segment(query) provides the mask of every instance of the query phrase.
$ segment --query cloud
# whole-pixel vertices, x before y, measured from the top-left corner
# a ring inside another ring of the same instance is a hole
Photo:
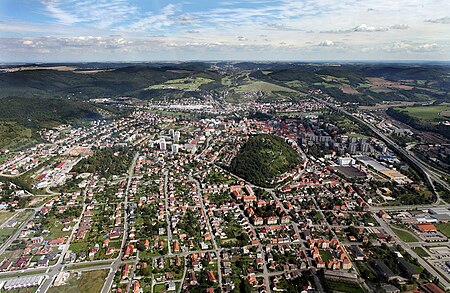
[[[385,32],[391,30],[402,30],[407,29],[410,27],[406,24],[396,24],[389,26],[385,27],[381,26],[375,27],[377,26],[369,26],[365,24],[361,24],[353,28],[344,30],[336,30],[320,31],[320,33],[333,33],[337,34],[342,33],[366,32]]]
[[[9,16],[0,13],[0,42],[14,43],[28,59],[26,52],[51,52],[62,57],[83,58],[84,54],[102,58],[118,52],[141,52],[133,55],[134,60],[144,60],[150,55],[145,52],[154,52],[160,47],[160,54],[151,57],[167,56],[166,51],[171,52],[171,57],[186,56],[183,49],[188,48],[192,54],[203,51],[202,46],[216,49],[212,55],[202,54],[189,56],[208,58],[231,57],[226,50],[235,50],[242,53],[233,56],[254,58],[255,54],[244,53],[258,51],[257,58],[271,56],[276,59],[280,56],[278,50],[293,53],[281,55],[295,60],[313,56],[316,60],[321,58],[366,59],[402,58],[405,51],[412,52],[421,59],[450,59],[445,51],[450,45],[445,35],[450,35],[449,26],[441,25],[450,23],[450,17],[442,17],[450,8],[450,2],[431,0],[412,1],[402,0],[393,1],[357,0],[336,1],[328,0],[250,0],[246,1],[230,0],[209,1],[207,5],[201,5],[195,1],[101,0],[37,0],[41,5],[32,5],[29,10]],[[3,47],[0,58],[4,60],[17,60],[13,46]],[[113,60],[120,60],[125,54],[119,54]],[[14,4],[22,1],[7,0]],[[13,53],[5,55],[5,51]]]
[[[179,21],[187,23],[193,23],[196,19],[193,15],[189,14],[183,14],[179,16]]]
[[[266,26],[271,29],[282,31],[301,31],[303,30],[299,29],[292,27],[285,25],[287,24],[281,23],[265,23]]]
[[[445,46],[435,43],[420,43],[409,41],[403,40],[405,41],[400,41],[392,43],[390,47],[386,48],[386,51],[391,52],[396,52],[400,51],[407,52],[434,52],[444,48]]]
[[[321,42],[317,45],[319,46],[324,47],[331,47],[336,45],[336,43],[330,40],[325,40]]]
[[[450,17],[444,17],[440,18],[434,19],[429,19],[425,21],[425,22],[441,24],[450,24]]]
[[[78,23],[84,23],[101,28],[106,28],[124,21],[130,18],[137,13],[138,9],[136,6],[130,5],[128,1],[124,0],[78,0],[39,0],[44,5],[47,15],[54,18],[60,23],[70,25]]]
[[[406,24],[394,24],[396,25],[392,25],[388,28],[392,29],[396,29],[400,30],[407,29],[410,27]]]
[[[174,17],[179,9],[179,5],[169,4],[162,8],[159,14],[150,13],[145,17],[135,22],[130,25],[123,28],[123,30],[139,31],[154,30],[158,30],[163,28],[168,27],[176,23],[176,18]]]

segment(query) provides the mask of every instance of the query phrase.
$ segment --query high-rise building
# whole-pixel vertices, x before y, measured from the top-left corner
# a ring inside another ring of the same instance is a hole
[[[349,146],[349,153],[351,154],[355,154],[357,150],[358,145],[355,143],[350,143]]]
[[[159,142],[160,151],[161,150],[166,150],[166,142],[164,138],[161,138]]]
[[[179,149],[179,145],[175,144],[172,144],[172,152],[174,153],[178,153]]]
[[[178,131],[174,132],[173,137],[174,142],[179,142],[180,138],[180,133],[181,132]]]

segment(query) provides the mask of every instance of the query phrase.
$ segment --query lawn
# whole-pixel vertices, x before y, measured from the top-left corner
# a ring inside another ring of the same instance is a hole
[[[69,236],[71,232],[69,231],[64,232],[62,229],[64,226],[64,225],[60,223],[56,223],[56,220],[55,222],[50,228],[50,234],[46,235],[45,239],[53,239],[62,237]]]
[[[450,237],[450,223],[436,223],[435,225],[439,231],[440,232],[447,236],[448,237]]]
[[[351,284],[340,282],[328,281],[328,279],[325,283],[326,288],[334,292],[339,292],[358,293],[363,293],[365,292],[359,285],[355,284]]]
[[[420,247],[415,247],[417,248],[413,248],[413,251],[418,255],[421,257],[428,257],[430,256],[424,249]]]
[[[410,232],[409,232],[402,230],[397,229],[393,227],[391,227],[394,233],[402,240],[406,242],[418,242],[419,240]]]
[[[450,106],[448,105],[438,105],[434,106],[430,106],[412,107],[400,108],[396,109],[399,110],[403,112],[407,112],[409,116],[424,120],[435,120],[439,119],[443,117],[450,117]]]
[[[69,249],[71,250],[78,255],[78,254],[82,252],[86,252],[88,247],[88,243],[86,242],[72,242]]]
[[[94,293],[101,292],[104,282],[108,274],[108,270],[97,270],[95,271],[83,272],[80,278],[75,274],[71,276],[69,280],[66,285],[61,286],[57,287],[52,287],[46,292],[51,293],[63,292],[68,293]]]
[[[328,250],[320,250],[320,255],[323,261],[326,262],[333,259],[333,257],[330,251]]]
[[[240,93],[251,92],[260,92],[258,91],[267,92],[290,92],[294,93],[297,92],[289,88],[266,82],[262,81],[253,81],[248,83],[247,83],[234,88],[236,92]]]

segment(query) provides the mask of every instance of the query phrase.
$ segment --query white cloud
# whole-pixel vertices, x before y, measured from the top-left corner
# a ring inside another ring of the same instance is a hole
[[[70,25],[80,23],[85,23],[100,28],[107,28],[120,23],[131,18],[137,13],[138,9],[136,6],[130,5],[128,1],[124,0],[44,0],[40,0],[42,4],[43,4],[48,15],[58,20],[60,23]]]
[[[175,15],[179,9],[179,5],[169,4],[162,8],[160,13],[158,14],[149,13],[147,16],[135,22],[128,26],[121,28],[121,30],[141,31],[152,30],[158,30],[165,27],[168,27],[176,23]]]
[[[335,34],[343,33],[364,32],[385,32],[391,30],[402,30],[407,29],[410,27],[406,24],[396,24],[389,26],[369,26],[365,24],[362,24],[350,29],[340,30],[335,30],[321,31],[321,33],[337,33]]]
[[[450,10],[450,1],[440,0],[423,0],[419,2],[407,0],[347,0],[343,1],[325,0],[250,0],[246,1],[228,0],[229,4],[215,0],[206,8],[191,2],[154,1],[157,5],[138,6],[139,1],[117,0],[39,0],[43,4],[43,9],[37,12],[52,16],[39,23],[27,21],[6,20],[0,21],[0,42],[12,43],[11,35],[17,39],[15,45],[23,52],[35,52],[39,49],[51,51],[56,56],[60,51],[61,59],[82,47],[86,54],[90,49],[101,57],[121,52],[140,52],[145,60],[147,50],[154,52],[153,48],[161,48],[163,57],[167,48],[179,50],[173,56],[184,55],[183,49],[188,48],[202,52],[202,46],[215,49],[214,55],[199,54],[199,58],[230,56],[225,50],[239,50],[243,57],[246,49],[250,52],[268,50],[266,55],[261,53],[257,57],[268,56],[279,57],[277,50],[291,53],[282,56],[292,56],[297,59],[312,56],[327,58],[346,58],[381,59],[395,56],[402,59],[402,52],[408,51],[423,59],[443,58],[449,60],[450,55],[444,51],[449,48],[450,27],[442,24],[450,23],[450,17],[443,17],[442,13]],[[14,47],[0,45],[0,55],[5,59],[4,51],[14,52]],[[94,38],[77,38],[89,35]]]
[[[398,51],[409,52],[434,52],[444,48],[445,46],[435,43],[420,43],[408,41],[399,41],[391,44],[391,46],[386,49],[387,51],[392,52]]]
[[[450,24],[450,17],[441,17],[443,18],[431,19],[426,20],[426,22],[434,23],[445,24]]]
[[[394,24],[396,25],[392,25],[388,28],[392,29],[396,29],[400,30],[407,29],[410,27],[406,24]]]
[[[325,40],[321,42],[318,45],[318,46],[327,47],[335,46],[336,44],[336,43],[330,40]]]

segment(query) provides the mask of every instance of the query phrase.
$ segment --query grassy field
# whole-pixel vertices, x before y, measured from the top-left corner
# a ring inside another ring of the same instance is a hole
[[[3,211],[1,212],[0,213],[0,225],[7,221],[14,213],[15,212]]]
[[[417,247],[413,249],[414,252],[421,257],[428,257],[430,256],[424,249],[420,247]]]
[[[402,240],[406,242],[416,242],[420,240],[417,238],[410,232],[405,231],[397,229],[393,227],[391,227],[394,233]]]
[[[441,233],[442,233],[448,237],[450,237],[450,223],[436,223],[435,225]]]
[[[407,112],[409,116],[424,120],[435,120],[446,117],[449,118],[450,116],[450,106],[448,105],[438,105],[436,106],[429,106],[413,107],[399,108],[399,110],[403,112]]]
[[[2,243],[6,240],[13,234],[16,229],[17,228],[4,228],[0,229],[0,243]]]
[[[286,86],[287,85],[291,87],[300,88],[306,88],[307,85],[304,83],[298,80],[296,80],[292,81],[286,82]]]
[[[194,77],[196,78],[187,78],[170,80],[162,84],[150,86],[151,87],[146,88],[147,90],[156,89],[174,89],[179,90],[194,91],[198,90],[201,85],[206,84],[213,82],[213,80],[211,79],[204,78],[198,77]]]
[[[317,82],[313,84],[316,86],[322,86],[326,88],[337,87],[338,85],[328,83],[324,82]]]
[[[333,257],[330,251],[328,250],[320,250],[320,255],[323,261],[326,262],[333,259]]]
[[[108,270],[97,270],[95,271],[83,272],[80,278],[78,279],[77,275],[73,275],[65,285],[57,287],[52,287],[46,292],[51,293],[56,293],[60,292],[71,293],[95,293],[100,292],[103,286],[105,280],[108,274]]]
[[[344,83],[349,83],[349,82],[348,78],[338,77],[333,76],[329,75],[320,75],[320,77],[321,77],[326,81],[334,81]]]
[[[354,284],[349,284],[341,282],[326,281],[325,285],[330,291],[335,292],[339,292],[358,293],[362,293],[366,292],[359,286]]]
[[[234,88],[235,91],[239,93],[252,92],[257,92],[261,91],[266,92],[290,92],[294,93],[297,92],[289,88],[266,82],[262,81],[251,81],[251,82],[244,84]]]

